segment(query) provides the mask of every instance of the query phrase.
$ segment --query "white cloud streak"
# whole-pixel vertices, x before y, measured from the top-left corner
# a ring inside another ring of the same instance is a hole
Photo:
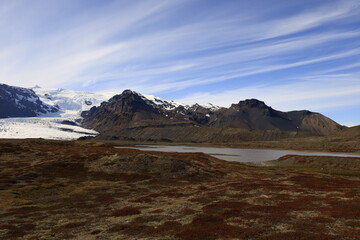
[[[189,104],[196,102],[204,104],[210,102],[222,106],[228,107],[231,103],[236,103],[240,100],[252,98],[257,98],[263,100],[268,104],[275,108],[283,110],[308,109],[315,111],[322,109],[333,108],[345,106],[358,105],[360,99],[360,82],[358,77],[345,77],[340,75],[338,76],[310,76],[307,78],[312,80],[310,85],[308,81],[300,81],[283,85],[255,85],[231,90],[222,92],[199,92],[191,94],[183,98],[174,99],[177,101]],[[326,84],[323,83],[326,78]],[[355,98],[359,101],[354,101]]]
[[[355,60],[359,60],[360,46],[358,42],[360,31],[355,25],[360,23],[359,2],[350,0],[315,3],[291,14],[284,12],[275,17],[268,15],[266,11],[250,12],[240,7],[235,14],[222,13],[222,3],[218,8],[206,8],[205,2],[188,0],[98,1],[93,7],[88,7],[86,1],[55,1],[35,0],[31,2],[16,0],[2,0],[0,4],[0,31],[3,36],[0,40],[0,82],[13,85],[30,86],[37,84],[47,87],[73,87],[99,90],[132,88],[147,93],[166,93],[180,91],[187,91],[204,86],[233,82],[235,90],[229,87],[222,92],[214,94],[212,90],[192,92],[184,101],[212,102],[223,105],[248,97],[256,97],[270,102],[286,109],[294,107],[317,109],[328,107],[330,98],[345,99],[337,101],[338,104],[350,104],[359,98],[359,75],[353,70],[360,66]],[[308,68],[305,72],[295,71],[292,76],[282,76],[283,85],[274,85],[270,78],[258,78],[252,84],[244,78],[299,68]],[[199,14],[193,16],[187,13],[196,2],[203,7],[195,9]],[[330,74],[341,70],[343,75]],[[289,98],[286,104],[282,103],[284,98]],[[269,3],[264,0],[264,7]]]

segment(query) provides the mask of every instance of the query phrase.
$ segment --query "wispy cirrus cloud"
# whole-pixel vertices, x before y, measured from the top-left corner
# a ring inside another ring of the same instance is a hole
[[[358,0],[318,1],[304,0],[300,4],[292,1],[278,3],[262,0],[251,0],[221,2],[201,0],[154,0],[131,1],[89,0],[68,0],[58,1],[36,0],[31,2],[22,0],[2,0],[0,6],[0,81],[11,85],[30,86],[37,84],[47,87],[63,87],[93,91],[114,89],[120,91],[126,88],[133,88],[141,92],[155,94],[168,98],[179,98],[186,95],[195,100],[207,99],[218,104],[229,102],[223,99],[251,97],[270,99],[277,104],[275,95],[294,99],[278,106],[286,108],[298,106],[308,107],[312,103],[312,109],[327,109],[330,105],[329,97],[338,99],[337,103],[352,104],[358,99],[357,85],[360,56],[359,30],[360,18],[360,8]],[[302,89],[302,94],[295,94],[292,88]],[[322,84],[315,77],[322,76]],[[318,95],[315,105],[311,100]]]
[[[313,111],[329,108],[335,108],[345,106],[356,106],[359,102],[353,99],[360,100],[360,82],[358,76],[354,77],[350,75],[323,75],[309,76],[297,81],[285,84],[278,85],[264,84],[255,84],[251,86],[220,92],[198,92],[187,95],[186,97],[175,99],[177,101],[189,104],[195,101],[204,104],[211,102],[215,102],[222,106],[229,107],[232,103],[236,103],[241,99],[256,98],[261,99],[275,108],[289,111],[294,110],[309,109]],[[340,99],[335,102],[334,99]]]

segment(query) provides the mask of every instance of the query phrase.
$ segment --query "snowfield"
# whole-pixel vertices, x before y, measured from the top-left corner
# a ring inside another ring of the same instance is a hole
[[[110,92],[94,93],[69,90],[61,89],[49,89],[37,87],[33,89],[38,96],[39,96],[40,100],[47,104],[52,106],[56,106],[56,105],[60,107],[60,111],[56,113],[48,114],[44,115],[45,118],[50,116],[55,117],[59,117],[72,120],[79,119],[82,111],[86,111],[95,106],[99,106],[103,102],[108,100],[115,95],[120,93]]]
[[[72,140],[77,139],[81,137],[88,136],[95,136],[98,134],[96,131],[82,128],[82,127],[65,124],[61,123],[65,120],[62,118],[30,117],[32,118],[12,118],[0,119],[0,137],[6,139],[42,138],[46,139],[63,140]]]
[[[94,106],[99,106],[103,102],[108,100],[117,93],[106,92],[102,93],[90,93],[70,90],[58,89],[48,89],[36,87],[32,88],[39,97],[41,101],[51,106],[59,106],[59,112],[43,114],[38,117],[18,118],[10,118],[0,119],[0,138],[9,139],[39,138],[61,140],[74,140],[86,136],[95,136],[99,133],[93,130],[82,128],[75,123],[76,119],[81,119],[80,113],[89,109]]]

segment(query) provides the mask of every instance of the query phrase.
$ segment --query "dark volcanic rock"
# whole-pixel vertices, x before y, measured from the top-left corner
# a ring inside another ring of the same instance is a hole
[[[24,88],[18,87],[9,86],[4,84],[0,84],[0,118],[17,117],[33,117],[50,112],[56,112],[60,109],[46,104],[42,102],[33,90]]]
[[[250,130],[265,130],[298,131],[303,131],[312,133],[318,135],[326,135],[334,133],[344,128],[330,119],[318,113],[311,112],[306,110],[300,111],[283,112],[275,110],[268,106],[264,102],[254,99],[248,99],[250,100],[241,101],[237,104],[233,104],[229,109],[224,109],[223,111],[219,111],[215,116],[215,120],[211,121],[210,125],[218,127],[227,127],[242,128]]]
[[[130,90],[126,90],[121,94],[113,97],[108,102],[104,102],[98,107],[93,107],[88,111],[82,113],[83,121],[84,126],[102,130],[103,131],[111,131],[114,127],[118,129],[121,128],[138,126],[144,123],[149,124],[152,122],[160,122],[166,119],[166,116],[162,113],[160,109],[156,108],[140,95]]]
[[[210,117],[214,112],[210,109],[197,104],[190,107],[186,106],[176,106],[171,103],[172,102],[155,99],[155,101],[150,100],[138,93],[130,90],[126,90],[121,94],[115,96],[108,101],[101,104],[101,106],[92,108],[88,111],[82,113],[83,121],[83,126],[96,129],[103,133],[107,133],[111,132],[116,133],[123,129],[145,128],[150,126],[162,128],[183,126],[191,126],[204,125],[208,123]]]
[[[250,99],[234,104],[229,108],[207,108],[197,104],[190,106],[179,106],[170,109],[157,104],[137,93],[126,89],[122,94],[115,96],[107,102],[98,107],[94,107],[89,111],[82,114],[84,118],[83,123],[85,127],[93,128],[103,135],[124,139],[128,138],[145,141],[160,141],[164,139],[171,141],[200,142],[234,142],[245,139],[252,140],[271,140],[292,137],[332,134],[344,128],[330,119],[320,114],[304,110],[300,111],[283,112],[275,110],[261,101],[254,99]]]

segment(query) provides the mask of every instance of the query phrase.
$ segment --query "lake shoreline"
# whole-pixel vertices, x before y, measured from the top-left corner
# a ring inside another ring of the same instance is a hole
[[[334,141],[327,143],[322,142],[323,138],[315,137],[313,138],[293,139],[289,139],[278,141],[248,141],[232,143],[201,143],[179,142],[162,142],[134,141],[112,140],[97,140],[95,139],[90,141],[106,143],[115,146],[124,146],[147,145],[172,146],[182,145],[184,146],[195,147],[212,147],[223,148],[246,149],[265,149],[284,150],[307,151],[325,152],[332,153],[356,154],[360,154],[360,143],[355,143],[349,144],[346,142],[334,142]]]
[[[146,151],[169,152],[192,153],[197,152],[201,152],[223,160],[239,162],[243,163],[250,162],[264,162],[278,159],[286,155],[324,156],[333,157],[352,157],[359,158],[360,154],[339,153],[329,152],[308,151],[288,150],[280,149],[282,150],[274,149],[256,149],[234,148],[225,148],[197,146],[179,145],[142,145],[138,145],[126,146],[113,146],[116,148],[126,148]]]

